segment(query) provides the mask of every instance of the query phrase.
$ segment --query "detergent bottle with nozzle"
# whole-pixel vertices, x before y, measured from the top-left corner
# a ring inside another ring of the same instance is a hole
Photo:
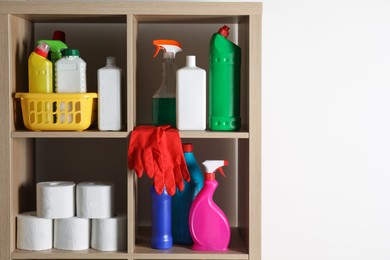
[[[160,87],[153,96],[153,123],[155,126],[168,124],[176,128],[176,76],[177,66],[175,62],[175,57],[176,53],[182,51],[181,44],[174,40],[154,40],[153,43],[156,47],[156,49],[153,57],[157,56],[160,50],[164,51],[163,52],[162,73],[162,79]]]
[[[241,56],[241,48],[227,39],[229,32],[229,27],[225,25],[216,33],[212,36],[210,41],[209,60],[210,65],[209,80],[209,127],[211,130],[222,131],[235,131],[239,130],[241,126],[240,107],[240,78]]]
[[[228,165],[228,161],[224,160],[207,160],[202,163],[205,167],[205,179],[203,188],[196,197],[190,209],[189,222],[191,236],[194,243],[192,249],[202,251],[226,251],[228,248],[231,233],[228,219],[222,210],[217,206],[213,200],[213,195],[219,183],[215,180],[215,172],[220,172],[224,177],[225,175],[221,167]]]
[[[175,195],[172,198],[172,232],[173,242],[179,244],[192,244],[193,242],[190,234],[189,227],[189,214],[192,203],[195,198],[202,188],[204,184],[204,177],[193,152],[193,143],[183,143],[182,145],[184,156],[189,173],[191,178],[190,182],[184,182],[184,188],[181,192],[177,187]]]
[[[34,51],[30,55],[28,61],[28,73],[29,93],[53,93],[53,77],[52,62],[46,58],[49,52],[50,48],[48,44],[43,42],[38,44]]]
[[[54,91],[56,91],[55,81],[56,75],[55,76],[56,71],[55,66],[56,61],[57,61],[62,58],[62,52],[63,50],[68,48],[68,47],[65,43],[65,33],[62,31],[55,31],[53,34],[52,40],[41,40],[37,41],[37,45],[42,42],[44,42],[49,45],[50,49],[48,57],[48,59],[52,62],[53,66],[53,83]]]
[[[55,64],[55,62],[61,58],[62,58],[62,52],[63,50],[68,48],[66,44],[63,42],[59,40],[40,40],[36,43],[40,44],[38,43],[44,42],[50,46],[50,54],[48,57],[50,61],[54,64]]]

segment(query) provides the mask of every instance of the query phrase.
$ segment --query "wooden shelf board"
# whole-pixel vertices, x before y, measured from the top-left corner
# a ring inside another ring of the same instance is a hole
[[[221,252],[195,251],[191,249],[191,245],[174,245],[171,249],[167,250],[162,250],[152,249],[149,242],[150,236],[150,227],[140,227],[139,230],[133,255],[134,259],[244,259],[248,260],[248,252],[241,238],[238,228],[231,228],[231,240],[229,245],[229,249],[225,252]]]
[[[150,3],[144,2],[115,2],[90,1],[86,2],[74,1],[14,1],[0,1],[0,13],[22,14],[27,15],[45,14],[69,16],[80,15],[125,15],[129,14],[138,15],[194,15],[210,16],[233,15],[260,15],[262,11],[262,7],[261,3],[253,2],[227,3],[181,2],[154,2]]]
[[[100,131],[96,130],[74,131],[36,131],[22,130],[12,131],[11,136],[13,138],[128,138],[129,133],[125,131]],[[180,131],[180,137],[183,138],[228,138],[249,139],[249,132],[227,132],[205,131]]]
[[[130,134],[125,131],[114,132],[116,131],[100,131],[96,130],[96,131],[92,130],[78,131],[39,131],[19,130],[11,133],[11,138],[125,138]]]
[[[85,250],[71,251],[52,249],[40,251],[33,251],[17,249],[12,253],[12,259],[128,259],[129,256],[127,252],[120,251],[116,252],[105,252],[92,249]]]
[[[227,132],[229,131],[224,132],[220,131],[211,131],[208,130],[204,131],[180,131],[180,137],[183,138],[237,138],[248,139],[249,137],[249,133],[247,132],[242,131],[238,132]]]

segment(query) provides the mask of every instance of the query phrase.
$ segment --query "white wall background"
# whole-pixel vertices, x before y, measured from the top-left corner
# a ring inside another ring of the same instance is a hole
[[[312,0],[264,0],[263,33],[263,113],[262,232],[262,248],[263,260],[345,260],[390,259],[390,0],[359,1],[355,0],[330,0],[326,1]]]

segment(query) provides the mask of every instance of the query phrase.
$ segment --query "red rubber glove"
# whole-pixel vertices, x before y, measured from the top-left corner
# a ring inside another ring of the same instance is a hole
[[[142,177],[144,171],[146,172],[149,178],[153,178],[156,174],[161,176],[161,171],[160,166],[163,164],[159,146],[160,144],[161,138],[164,132],[164,128],[167,128],[168,126],[155,127],[153,126],[138,126],[132,131],[131,136],[128,152],[128,166],[130,170],[134,169],[138,177]]]
[[[162,174],[158,174],[154,176],[154,185],[157,193],[161,194],[165,186],[169,195],[173,196],[176,191],[176,186],[181,192],[184,188],[184,184],[183,179],[190,182],[190,177],[184,157],[181,140],[177,129],[170,127],[164,129],[164,133],[161,137],[160,147],[160,151],[163,158],[163,164],[161,168],[163,170]]]

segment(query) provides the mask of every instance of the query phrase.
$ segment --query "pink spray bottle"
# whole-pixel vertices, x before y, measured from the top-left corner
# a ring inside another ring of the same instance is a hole
[[[219,183],[215,179],[215,172],[219,171],[222,175],[226,177],[221,167],[228,165],[228,161],[224,160],[207,160],[202,163],[205,167],[205,179],[203,188],[196,197],[191,207],[189,217],[189,222],[190,232],[194,243],[192,249],[202,251],[227,251],[231,234],[229,221],[223,211],[214,203],[213,198],[214,193]]]

